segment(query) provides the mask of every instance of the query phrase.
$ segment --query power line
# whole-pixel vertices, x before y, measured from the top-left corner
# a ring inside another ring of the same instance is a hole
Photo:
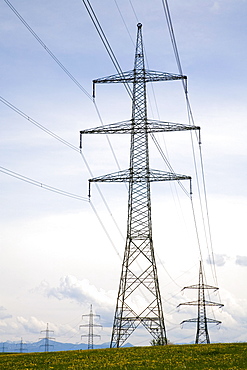
[[[0,101],[3,103],[18,114],[33,124],[37,127],[45,132],[54,138],[75,151],[79,152],[80,153],[87,168],[90,174],[92,176],[92,172],[87,161],[86,161],[85,157],[82,153],[81,149],[78,148],[72,144],[62,138],[50,130],[45,127],[29,116],[23,112],[4,98],[0,96]],[[106,206],[106,202],[104,198],[102,193],[97,184],[97,189],[99,192]],[[112,147],[108,137],[109,146],[110,145],[113,152],[115,154]],[[100,118],[100,115],[97,106],[96,109]],[[119,169],[119,164],[118,164],[116,156],[115,157]],[[103,126],[103,123],[101,119],[101,123]]]
[[[154,134],[151,134],[151,137],[162,158],[171,172],[175,173],[167,157],[163,151],[157,139]],[[117,0],[114,0],[117,8],[127,32],[133,44],[134,44],[133,40],[122,13],[117,3]],[[179,286],[176,282],[167,271],[164,265],[160,259],[158,255],[157,256],[163,268],[166,272],[172,281],[178,286]],[[178,179],[178,183],[181,188],[185,193],[187,196],[191,198],[191,192],[190,190],[190,195],[188,192],[180,181]],[[155,104],[156,109],[159,117],[158,107],[153,86],[153,83],[151,83]],[[130,0],[130,4],[137,21],[138,21],[138,19],[135,11],[133,5]],[[146,58],[147,64],[148,66],[147,54],[146,56],[145,48],[144,50]],[[179,71],[182,75],[182,68],[180,68]],[[178,196],[177,192],[176,190],[177,198]],[[179,54],[178,56],[178,61],[179,59]],[[181,65],[179,61],[180,67]],[[200,134],[199,132],[199,136],[200,138]],[[197,227],[196,222],[195,225]],[[197,234],[198,236],[198,232],[197,230]],[[176,47],[176,42],[175,45]]]
[[[124,79],[124,75],[115,56],[102,28],[94,11],[89,1],[89,0],[86,1],[82,0],[96,29],[115,67],[119,75],[122,79],[129,94],[132,98],[132,92],[130,92],[129,84],[128,86]],[[162,158],[172,173],[175,174],[175,172],[172,167],[165,155],[154,134],[151,134],[152,139],[160,154]],[[178,184],[190,199],[192,191],[191,186],[191,181],[190,184],[190,191],[189,193],[178,179]],[[115,0],[115,3],[122,19],[124,24],[131,39],[132,40],[125,21],[122,15],[120,8]],[[103,225],[102,225],[107,236],[112,244],[113,244],[109,235],[107,231]],[[132,4],[130,0],[130,3],[135,14],[136,15]],[[113,153],[115,157],[115,155],[112,148]],[[97,211],[94,209],[95,213]],[[115,250],[115,245],[114,248]]]
[[[103,122],[99,110],[95,101],[91,96],[74,77],[63,65],[28,24],[24,19],[9,1],[5,0],[6,3],[45,50],[62,69],[73,81],[90,99],[93,103],[100,121],[103,126]],[[86,166],[91,174],[92,173],[86,160],[81,151],[76,147],[49,130],[27,115],[5,99],[0,96],[0,101],[27,120],[51,136],[72,149],[80,152]],[[84,3],[97,30],[117,71],[121,74],[122,70],[108,41],[89,2],[88,3],[88,8],[84,0]],[[88,201],[88,199],[69,193],[60,190],[38,182],[9,170],[2,168],[1,172],[32,184],[60,194],[81,200]],[[119,253],[114,244],[103,222],[92,203],[91,201],[90,204],[104,231],[106,235],[118,256],[120,257]],[[122,238],[123,238],[122,232],[117,224],[103,195],[97,183],[96,187],[113,221]],[[107,134],[107,140],[116,163],[120,171],[120,167],[109,138]],[[127,83],[124,83],[130,97],[132,93]]]
[[[43,183],[41,183],[37,181],[17,173],[9,170],[5,168],[0,166],[0,172],[1,172],[8,175],[23,181],[42,188],[46,190],[53,191],[51,192],[57,193],[61,195],[76,199],[81,201],[85,201],[87,202],[89,201],[88,198],[73,194],[54,187],[52,187]]]
[[[93,98],[83,87],[76,79],[59,60],[34,31],[29,25],[15,8],[9,1],[10,0],[4,0],[6,3],[10,8],[16,15],[24,25],[31,33],[40,44],[60,67],[72,80],[86,95],[94,104],[96,111],[101,122],[103,125],[101,116],[94,99]],[[106,38],[102,38],[102,41],[105,40],[107,46],[108,44],[108,49],[111,56],[112,54],[112,60],[115,64],[119,71],[121,69],[109,44]],[[110,142],[109,138],[107,138],[109,145],[113,155],[119,169],[119,165],[116,157]],[[15,110],[16,108],[6,101],[2,101],[7,105],[8,105],[8,103],[10,108]],[[23,112],[16,110],[16,112],[24,116],[26,115]],[[55,135],[51,133],[50,133],[48,129],[46,132],[53,136]],[[56,137],[58,140],[62,141],[63,139]],[[26,118],[30,120],[30,117],[24,117]],[[34,121],[32,123],[36,124],[38,123]],[[68,142],[66,145],[71,146]],[[78,148],[74,149],[78,151]],[[101,30],[103,32],[102,27]],[[45,128],[39,127],[43,129]],[[65,141],[62,142],[66,143]]]
[[[8,0],[5,0],[6,3],[31,33],[35,38],[48,53],[53,59],[62,69],[75,83],[90,99],[93,103],[100,121],[103,126],[102,118],[99,111],[99,110],[95,101],[92,97],[81,85],[67,69],[63,65],[58,59],[44,43],[40,38],[28,24],[20,14]],[[15,111],[47,133],[63,143],[73,149],[79,152],[79,149],[44,127],[21,111],[10,103],[5,100],[6,99],[1,98],[1,101]],[[105,40],[105,46],[108,45],[108,53],[112,56],[112,60],[115,64],[119,71],[121,69],[113,52],[104,34],[104,37],[102,37],[102,41]],[[117,165],[118,169],[120,169],[120,167],[109,138],[107,135],[107,140],[109,145],[115,161]],[[92,9],[91,7],[91,12],[95,14]],[[100,27],[101,31],[103,32],[102,28]],[[98,25],[100,26],[98,22],[97,20]]]
[[[53,53],[45,44],[35,32],[29,25],[15,8],[10,2],[9,0],[4,0],[10,8],[16,15],[24,25],[31,33],[39,43],[60,67],[71,79],[86,95],[93,103],[99,118],[102,124],[102,119],[99,111],[96,104],[95,100],[83,87],[76,79],[59,60]],[[95,17],[95,28],[99,27],[101,38],[104,44],[107,48],[109,54],[113,62],[117,69],[121,74],[121,69],[113,52],[108,42],[93,10],[89,4],[91,11],[92,12],[88,14],[93,14]],[[107,140],[113,155],[119,169],[119,165],[111,144],[109,139],[107,136]],[[131,91],[128,92],[131,94]],[[87,8],[86,4],[85,5]]]
[[[171,172],[175,173],[175,172],[172,168],[172,167],[163,151],[156,138],[154,134],[151,134],[151,137],[161,156],[164,161],[170,170]],[[131,40],[133,44],[133,40],[131,36],[125,21],[120,9],[118,5],[116,0],[114,0],[121,17],[127,31],[131,39]],[[190,196],[188,192],[179,180],[178,182],[179,186],[180,186],[187,196]],[[132,9],[137,21],[138,21],[138,19],[132,3],[131,0],[129,0],[131,5]],[[157,104],[154,92],[154,89],[153,92],[156,108],[158,111],[157,107]],[[182,71],[181,67],[179,71],[182,76]],[[186,80],[182,80],[185,85],[186,85]],[[151,82],[152,88],[153,89],[153,85]],[[145,52],[146,58],[147,60],[147,56]]]
[[[168,167],[170,171],[174,174],[175,174],[175,172],[170,163],[166,157],[163,151],[156,138],[154,134],[151,134],[152,139],[154,142],[162,158]],[[183,185],[180,180],[177,180],[177,182],[181,188],[189,198],[192,192],[191,186],[191,182],[190,184],[190,192],[188,192],[186,188]]]
[[[18,114],[33,124],[37,127],[45,132],[49,135],[51,136],[65,145],[78,152],[80,152],[79,148],[78,148],[72,144],[62,138],[56,134],[39,123],[23,112],[8,101],[2,97],[0,95],[0,101],[3,103]]]
[[[167,0],[162,0],[162,2],[164,10],[168,28],[172,44],[174,51],[175,56],[177,63],[179,72],[182,76],[183,73],[179,55],[175,37],[174,31],[173,27],[170,13]],[[185,89],[186,89],[186,81],[181,81]]]
[[[5,2],[9,7],[15,14],[35,38],[39,43],[53,59],[59,66],[70,78],[83,92],[90,100],[93,100],[92,96],[87,91],[76,79],[66,68],[58,59],[46,45],[34,31],[29,25],[15,8],[10,2],[9,0],[4,0]]]
[[[124,238],[122,233],[116,222],[115,218],[114,218],[106,200],[98,184],[96,182],[95,185],[100,196],[103,201],[103,202],[115,225],[118,231],[122,238]],[[110,241],[112,245],[114,245],[110,237],[109,238],[109,234],[105,228],[105,227],[99,216],[96,211],[95,207],[93,207],[92,202],[90,199],[90,203],[100,222]],[[91,177],[94,177],[89,165],[82,151],[80,153],[84,163],[86,166]],[[117,254],[119,255],[118,251]]]
[[[133,71],[124,72],[123,76],[118,74],[94,80],[94,83],[107,83],[128,82],[133,83],[132,118],[126,122],[80,131],[80,134],[111,133],[131,133],[130,166],[127,170],[90,179],[89,182],[129,182],[128,226],[125,251],[120,282],[112,334],[111,347],[120,347],[138,326],[141,322],[153,337],[162,341],[162,344],[166,344],[166,337],[161,300],[153,249],[151,222],[150,187],[150,181],[160,181],[190,179],[188,176],[154,170],[149,170],[148,141],[148,133],[157,131],[147,119],[146,98],[146,83],[150,81],[163,81],[180,79],[187,77],[149,70],[145,70],[141,26],[140,22],[138,26],[134,67]],[[136,289],[144,288],[148,296],[147,301],[147,306],[143,306],[139,316],[130,306],[129,298],[132,293],[137,294]],[[138,266],[138,257],[143,258],[144,255],[147,259],[144,268]],[[164,131],[171,129],[169,125],[160,124],[159,130]],[[195,127],[182,126],[180,130],[195,129]],[[178,130],[177,126],[173,126],[172,130]],[[120,326],[125,329],[119,330]]]
[[[102,41],[111,60],[115,68],[119,75],[119,76],[123,77],[124,75],[120,65],[105,34],[95,13],[91,5],[89,0],[81,0],[83,3],[92,21],[99,36]],[[124,81],[125,82],[123,82],[128,93],[132,100],[132,92],[130,88],[128,83]]]
[[[214,270],[214,277],[217,285],[218,285],[218,281],[217,277],[215,261],[214,255],[212,238],[210,221],[209,216],[208,203],[207,199],[206,186],[204,168],[203,163],[201,145],[200,148],[200,157],[202,172],[203,186],[204,192],[204,196],[206,211],[207,221],[209,237],[211,250],[212,260],[211,262],[211,260],[210,253],[209,256],[210,263],[213,262],[212,263]],[[220,296],[219,294],[219,298],[220,300]]]
[[[82,0],[95,27],[105,47],[107,52],[124,84],[127,91],[130,97],[132,98],[132,92],[130,88],[128,83],[125,80],[125,75],[122,70],[112,49],[103,30],[95,13],[91,5],[89,0]],[[171,170],[171,166],[168,161],[166,157],[158,143],[153,134],[151,136],[157,148],[163,159],[166,163]],[[189,194],[182,184],[178,181],[181,187],[185,193],[189,196]],[[116,2],[115,2],[117,7],[118,7],[120,14],[121,14],[120,10]],[[133,5],[132,5],[131,1],[130,1],[133,11],[134,11]],[[112,152],[113,150],[111,146]],[[173,169],[172,172],[174,173]],[[115,153],[114,156],[115,158]]]
[[[119,258],[121,259],[121,257],[113,241],[110,236],[110,235],[107,230],[107,229],[104,224],[92,202],[91,200],[90,203],[90,204],[95,214],[103,229],[106,235],[115,251]]]
[[[203,163],[202,158],[201,141],[200,134],[197,139],[199,146],[202,177],[203,188],[205,201],[206,213],[207,223],[207,227],[209,235],[209,242],[211,250],[212,260],[211,266],[212,268],[213,276],[217,285],[218,285],[217,281],[217,277],[214,256],[213,245],[212,241],[211,228],[209,219],[209,215],[207,198],[205,178]],[[168,0],[162,0],[162,3],[169,32],[177,64],[180,75],[183,73],[177,45],[170,12],[168,4]],[[204,218],[204,214],[200,192],[199,179],[198,181],[197,164],[196,166],[194,147],[193,147],[193,151],[194,165],[196,174],[196,178],[199,196],[200,205],[203,225],[206,243],[208,249],[210,262],[211,260],[208,243],[208,239],[207,235],[205,222]],[[189,100],[187,87],[186,82],[182,80],[183,87],[185,94],[188,113],[189,122],[192,122],[193,125],[195,125],[194,119],[190,102]],[[193,146],[192,134],[191,132],[191,136],[192,146]],[[200,254],[201,256],[201,249]],[[194,209],[193,212],[194,215]]]
[[[134,47],[135,45],[134,41],[133,39],[128,28],[122,13],[120,8],[117,2],[117,0],[114,0],[115,3],[121,18],[128,34],[130,38],[133,45]]]
[[[129,2],[135,16],[137,22],[139,22],[138,19],[137,15],[131,0],[129,0]]]
[[[5,0],[6,3],[36,39],[40,44],[48,53],[60,67],[76,84],[94,103],[99,117],[101,120],[100,114],[98,110],[94,100],[91,96],[74,77],[63,65],[34,31],[13,6],[8,0]],[[91,17],[98,32],[107,50],[109,55],[119,74],[123,73],[117,60],[98,20],[91,6],[89,1],[82,1],[90,14],[91,11]],[[167,1],[163,2],[164,9],[167,13],[167,21],[169,25],[169,29],[171,37],[173,44],[174,50],[178,64],[180,73],[182,74],[182,69],[180,61],[174,33]],[[40,125],[39,127],[45,131],[50,135],[77,151],[78,149],[53,133]],[[33,123],[38,125],[38,123],[30,118],[20,111],[16,110],[16,112],[20,114],[27,119]],[[109,144],[115,160],[119,169],[119,165],[115,154],[110,142],[108,138],[107,139]],[[187,101],[191,118],[193,122],[194,122],[190,106],[188,99]],[[185,86],[183,81],[184,88],[186,93],[186,97],[188,98],[187,91],[187,87]],[[133,10],[136,17],[137,17],[132,4],[130,0],[130,4]],[[127,87],[127,92],[132,93],[128,89],[130,87]],[[212,257],[214,260],[213,253],[213,249],[212,252]],[[211,233],[209,229],[210,237],[211,240]],[[9,105],[12,109],[15,107]],[[208,227],[210,227],[209,224],[209,219],[208,222]],[[163,149],[158,148],[159,151]],[[162,156],[164,159],[164,152]],[[158,145],[155,143],[156,147]],[[2,101],[6,104],[6,102]],[[212,250],[212,243],[211,248]],[[208,214],[208,208],[207,211]]]
[[[0,97],[0,101],[17,113],[40,129],[42,130],[57,140],[74,150],[80,153],[83,160],[91,176],[93,177],[93,175],[89,165],[80,149],[71,144],[33,119],[2,97]],[[79,196],[71,193],[65,192],[59,189],[49,186],[27,177],[17,173],[9,170],[3,167],[0,167],[0,171],[6,174],[36,186],[42,187],[42,188],[59,194],[79,200],[85,201],[89,201],[88,198]],[[92,203],[90,204],[100,223],[110,242],[118,256],[120,257],[119,253],[116,248],[103,222]],[[122,238],[123,236],[121,231],[99,187],[96,183],[96,187],[114,223]],[[96,108],[100,118],[100,116],[97,107]]]
[[[102,119],[99,111],[95,101],[63,65],[45,44],[29,25],[20,14],[8,0],[4,0],[6,3],[40,44],[63,70],[90,99],[94,104],[97,113],[102,125],[103,125]],[[122,75],[123,73],[115,55],[107,39],[103,30],[93,9],[89,1],[82,0],[92,20],[103,43],[118,73]],[[6,100],[0,96],[0,100],[6,105],[26,119],[50,135],[69,147],[74,150],[79,151],[79,149],[60,137],[44,127],[30,117],[14,106]],[[109,145],[118,168],[119,170],[120,167],[112,146],[110,140],[107,135],[107,140]],[[125,84],[126,89],[128,93],[132,98],[132,93],[128,84],[126,82]],[[133,6],[131,2],[130,3],[134,11]],[[103,199],[104,203],[106,204],[105,200]],[[111,217],[113,217],[111,213],[110,211]]]

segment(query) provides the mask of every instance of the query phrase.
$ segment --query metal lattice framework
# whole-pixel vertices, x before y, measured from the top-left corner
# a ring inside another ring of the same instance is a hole
[[[90,306],[90,312],[91,313],[82,315],[82,318],[88,317],[88,324],[86,324],[80,325],[80,328],[85,327],[89,328],[88,329],[88,334],[82,335],[81,334],[81,338],[83,337],[87,337],[88,339],[88,349],[94,349],[93,342],[94,337],[99,337],[100,339],[100,335],[96,334],[94,334],[94,328],[97,327],[102,327],[102,325],[96,324],[94,323],[94,319],[95,317],[99,318],[101,316],[99,315],[93,314],[92,303]]]
[[[185,287],[182,289],[194,289],[198,290],[198,300],[190,302],[183,303],[178,306],[185,305],[198,306],[198,314],[197,318],[190,319],[182,321],[181,324],[186,322],[193,323],[197,323],[197,327],[195,343],[198,344],[209,344],[210,340],[208,330],[208,323],[221,324],[221,321],[216,320],[207,318],[206,313],[206,306],[214,306],[223,307],[223,304],[205,300],[205,291],[206,289],[217,291],[219,288],[212,286],[204,284],[202,264],[200,260],[199,279],[199,285],[193,285]]]
[[[166,334],[156,265],[153,246],[151,215],[150,182],[159,181],[179,180],[190,179],[188,176],[150,169],[149,164],[148,134],[157,132],[193,130],[199,129],[199,127],[166,122],[160,122],[147,119],[146,83],[152,81],[161,81],[186,79],[186,76],[154,71],[145,69],[141,26],[140,22],[138,25],[134,67],[133,71],[124,72],[120,74],[94,80],[92,84],[101,83],[133,83],[132,104],[132,116],[131,120],[81,131],[81,143],[83,134],[122,134],[127,133],[131,135],[130,158],[129,169],[91,179],[88,182],[128,182],[129,186],[128,197],[128,210],[127,235],[114,320],[111,341],[111,347],[120,347],[141,323],[151,335],[155,342],[163,345],[167,343]]]
[[[44,339],[44,343],[46,344],[39,346],[41,347],[45,346],[45,352],[49,352],[49,348],[52,347],[54,347],[54,345],[51,345],[49,341],[52,340],[56,339],[51,337],[50,338],[50,333],[54,333],[54,331],[53,330],[49,330],[48,323],[47,324],[46,330],[42,330],[41,333],[45,333],[45,337],[44,338],[40,338],[40,339]]]

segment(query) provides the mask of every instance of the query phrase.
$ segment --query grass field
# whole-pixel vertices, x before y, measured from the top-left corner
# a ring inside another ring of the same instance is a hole
[[[112,370],[119,369],[125,370],[150,369],[171,370],[169,369],[209,370],[220,369],[224,370],[228,369],[235,370],[240,369],[247,370],[247,343],[238,343],[236,344],[221,344],[199,345],[172,345],[163,347],[159,346],[153,347],[135,347],[115,349],[107,349],[76,351],[21,354],[8,354],[4,353],[0,355],[0,369],[27,370],[45,370],[52,369],[57,370],[68,369],[72,370],[87,369],[108,369]]]

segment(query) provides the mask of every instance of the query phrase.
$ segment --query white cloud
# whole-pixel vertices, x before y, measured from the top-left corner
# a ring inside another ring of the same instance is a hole
[[[247,307],[247,299],[239,298],[233,293],[229,292],[224,289],[222,289],[222,303],[224,303],[224,307],[222,311],[223,315],[228,315],[235,321],[233,322],[226,320],[223,325],[229,328],[232,327],[232,329],[234,324],[236,328],[239,327],[240,329],[243,324],[247,325],[246,315]]]
[[[224,302],[225,306],[222,311],[221,315],[218,316],[222,323],[220,327],[221,330],[217,333],[216,341],[221,342],[236,342],[246,340],[247,321],[246,320],[246,301],[237,300],[235,296],[229,296],[229,300],[224,297]]]
[[[8,313],[7,314],[7,309],[5,307],[1,306],[0,309],[0,320],[7,319],[5,318],[10,318],[13,316],[11,315]]]
[[[26,341],[37,341],[45,336],[45,331],[47,328],[47,323],[41,320],[34,316],[27,317],[21,316],[17,316],[16,318],[12,317],[11,319],[0,320],[0,328],[1,340],[9,340],[13,341],[18,340],[22,337]],[[61,341],[68,340],[68,335],[71,339],[73,337],[77,340],[80,338],[79,327],[80,322],[77,319],[76,325],[71,324],[63,324],[51,322],[48,323],[48,328],[51,332],[50,331],[50,336],[55,337],[56,340]]]
[[[25,329],[24,330],[25,333],[32,333],[37,335],[37,339],[45,336],[44,332],[47,328],[47,324],[48,324],[48,328],[51,332],[51,336],[56,336],[59,341],[60,336],[61,337],[65,337],[66,339],[66,335],[70,334],[70,337],[72,334],[76,334],[78,338],[79,329],[79,325],[76,325],[76,327],[72,327],[71,325],[67,324],[47,323],[33,316],[27,318],[25,317],[19,316],[21,317],[17,317],[17,322],[21,328],[19,330]]]
[[[211,10],[216,13],[219,11],[220,7],[219,1],[214,1],[212,7],[211,5]]]
[[[247,256],[236,256],[236,264],[242,266],[247,266]]]
[[[39,334],[42,330],[46,328],[46,323],[42,322],[44,321],[39,320],[35,317],[32,316],[29,318],[28,319],[21,316],[19,317],[17,317],[17,321],[25,330],[26,331],[32,333]]]
[[[222,266],[223,266],[227,263],[225,262],[230,258],[227,255],[223,254],[215,254],[213,260],[211,256],[207,258],[206,262],[209,264],[214,264],[219,267]]]
[[[76,276],[68,275],[61,278],[58,287],[51,287],[47,282],[43,281],[38,289],[42,292],[49,297],[54,297],[60,300],[65,299],[75,300],[78,304],[82,304],[87,305],[91,304],[102,311],[112,311],[115,305],[116,295],[116,291],[106,291],[103,289],[97,289],[94,285],[90,284],[89,280],[85,279],[80,280],[75,277]]]

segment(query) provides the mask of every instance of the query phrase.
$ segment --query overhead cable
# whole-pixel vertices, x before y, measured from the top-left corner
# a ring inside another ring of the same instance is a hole
[[[9,170],[1,166],[0,167],[0,172],[4,173],[8,175],[16,178],[23,181],[42,188],[59,194],[65,196],[79,200],[89,202],[88,198],[84,197],[68,192],[62,190],[39,182],[30,178],[17,173]]]
[[[152,133],[151,137],[162,158],[171,172],[175,173],[169,161],[168,157],[167,148],[166,149],[166,156],[163,150],[159,144],[157,139],[155,135],[153,134]],[[117,0],[115,0],[115,3],[119,12],[126,29],[130,37],[133,44],[134,44],[134,42],[131,36],[128,28],[120,9],[117,3]],[[159,114],[157,102],[154,89],[154,85],[151,81],[151,86],[154,99],[155,106],[158,116],[159,120],[160,119]],[[181,182],[182,181],[177,181],[179,185],[188,197],[190,197],[190,195]],[[138,19],[135,10],[131,1],[132,0],[129,0],[133,12],[136,18],[136,19],[138,23]],[[145,58],[147,63],[148,68],[149,68],[148,63],[148,59],[146,53],[144,49],[145,54]],[[177,198],[178,196],[177,192],[176,190]],[[165,146],[166,148],[166,143]]]
[[[47,52],[59,66],[83,92],[90,100],[93,100],[92,96],[87,91],[76,79],[66,68],[58,59],[46,45],[34,31],[29,25],[15,8],[10,2],[9,0],[4,0],[5,2],[16,15],[25,26],[31,33],[40,44]]]
[[[209,214],[208,210],[206,189],[205,178],[203,164],[202,159],[201,142],[200,137],[197,136],[197,140],[199,145],[201,165],[203,187],[205,199],[206,212],[208,233],[209,233],[209,240],[211,249],[212,261],[213,275],[215,279],[217,285],[217,277],[215,264],[214,257],[213,246],[211,234],[211,228],[209,220]],[[162,3],[166,19],[171,40],[179,72],[182,76],[183,73],[175,36],[168,4],[168,0],[162,0]],[[207,247],[208,249],[208,240],[206,231],[206,227],[203,214],[204,215],[200,193],[200,189],[195,158],[194,147],[193,149],[194,163],[196,174],[197,184],[199,195],[200,204],[203,221],[204,230]],[[188,94],[187,86],[183,80],[182,81],[186,99],[189,120],[193,125],[195,124],[193,115],[189,99]],[[209,254],[210,262],[211,262],[210,252]],[[194,215],[194,209],[192,205],[193,211]]]
[[[89,1],[85,0],[82,0],[96,29],[114,65],[116,69],[120,76],[124,74],[123,73],[108,41],[102,28],[94,11],[91,6]],[[157,140],[154,135],[151,135],[152,138],[157,148],[163,159],[172,173],[175,173],[171,166],[162,149],[158,143]],[[190,197],[190,194],[185,188],[179,180],[178,182],[179,184],[188,197]],[[125,86],[130,96],[131,98],[132,96],[132,92],[130,92],[130,90],[129,85],[125,84]],[[115,0],[116,5],[124,23],[126,28],[127,28],[127,27],[120,10]],[[133,6],[131,2],[132,7],[133,9]],[[129,33],[127,29],[127,32]]]
[[[137,23],[138,21],[139,23],[138,18],[133,5],[131,0],[129,0],[129,2],[135,16]]]
[[[113,221],[121,237],[124,239],[123,235],[112,213],[104,196],[98,184],[96,182],[95,185],[100,196],[105,206]],[[94,176],[88,163],[85,157],[82,152],[81,150],[80,152],[81,156],[85,165],[86,165],[88,171],[91,177],[93,178]],[[100,222],[102,224],[103,224],[101,220]],[[99,218],[98,214],[97,217]],[[104,228],[105,230],[105,227]]]
[[[80,149],[71,144],[42,125],[21,111],[5,99],[1,97],[0,96],[0,101],[2,102],[14,111],[45,132],[57,140],[74,150],[80,153],[87,168],[91,176],[94,177],[88,163],[87,162],[85,157],[82,153]],[[13,172],[6,169],[2,168],[1,172],[3,172],[7,174],[20,179],[24,181],[32,183],[33,185],[40,186],[47,189],[48,190],[54,191],[62,193],[62,191],[57,191],[60,189],[57,189],[53,188],[55,190],[51,190],[52,188],[36,181]],[[115,225],[121,236],[122,237],[123,237],[122,233],[114,218],[106,201],[97,183],[96,185],[97,189]],[[71,196],[73,196],[74,195],[72,193]],[[99,222],[102,224],[102,221]],[[78,199],[81,200],[83,199]]]
[[[95,214],[103,229],[106,235],[115,251],[119,258],[121,259],[121,257],[109,233],[102,220],[98,214],[98,213],[91,200],[90,203],[90,204]]]
[[[183,75],[183,73],[179,55],[175,37],[174,31],[173,27],[170,13],[167,0],[162,0],[162,2],[164,10],[168,28],[172,44],[174,51],[175,57],[177,62],[178,68],[180,74]],[[186,81],[184,80],[182,80],[183,85],[185,90],[186,90]]]
[[[161,155],[161,156],[165,162],[169,169],[174,175],[175,173],[175,172],[172,167],[165,155],[156,138],[153,133],[151,136],[157,148]],[[186,188],[183,185],[180,180],[177,180],[178,183],[181,188],[189,198],[191,195],[191,188],[189,193]]]
[[[0,95],[0,101],[17,113],[30,122],[51,136],[65,145],[78,152],[80,152],[80,149],[75,146],[62,138],[42,125],[20,110],[8,101],[2,97]]]
[[[80,89],[93,103],[101,123],[103,125],[102,119],[99,111],[95,101],[93,98],[83,87],[58,59],[34,31],[10,2],[9,0],[4,0],[10,8],[40,44],[60,67],[72,80]],[[24,113],[6,100],[0,96],[0,100],[6,105],[20,115],[44,131],[48,134],[77,152],[80,152],[80,149],[71,144],[43,126]],[[107,208],[107,209],[111,216],[121,236],[122,234],[115,220],[103,195],[98,186],[97,185],[97,190],[98,190],[103,201]],[[107,136],[107,140],[109,144],[115,160],[119,170],[120,167],[115,154],[112,146],[108,137]],[[98,214],[97,216],[104,230],[106,230],[101,219]],[[15,176],[13,172],[12,176],[17,177],[18,175],[20,179],[21,175],[15,174]],[[35,185],[40,186],[41,183],[38,183]],[[34,180],[28,179],[31,181],[35,182]],[[84,161],[85,163],[85,157],[83,157]],[[48,189],[48,185],[46,190],[52,190]],[[28,181],[27,177],[25,181]],[[95,208],[93,207],[95,212],[96,212]],[[89,169],[88,163],[87,168]],[[111,238],[110,241],[112,243]]]
[[[93,23],[105,47],[109,56],[113,63],[116,69],[120,76],[123,76],[123,72],[111,47],[104,32],[94,11],[89,1],[90,0],[81,0],[84,4]],[[152,138],[162,157],[165,161],[168,166],[172,170],[173,174],[174,172],[166,157],[158,143],[154,135],[152,135]],[[132,92],[130,89],[129,85],[125,82],[125,86],[131,98],[132,98]],[[189,197],[189,194],[180,181],[179,184],[184,191]],[[132,7],[134,6],[131,3]]]
[[[123,72],[119,63],[112,49],[104,32],[96,15],[91,5],[89,0],[81,0],[83,3],[94,25],[99,36],[102,41],[111,60],[118,74],[123,77]],[[132,91],[127,82],[124,82],[125,87],[130,97],[132,98]]]
[[[9,0],[4,0],[6,3],[31,33],[40,44],[48,53],[53,59],[72,80],[86,95],[94,104],[97,114],[100,120],[101,124],[103,124],[101,116],[95,101],[91,95],[86,90],[67,69],[59,60],[40,38],[19,13],[10,2]],[[108,137],[107,136],[107,140],[117,165],[118,169],[120,169],[120,167],[115,154],[113,150],[112,146]],[[115,62],[116,66],[118,64],[113,52],[108,42],[108,49],[110,54],[112,51],[112,57]],[[103,38],[102,42],[104,40],[104,36]],[[78,151],[78,148],[75,149]]]
[[[124,25],[129,36],[133,45],[134,47],[135,45],[133,39],[128,28],[122,13],[119,6],[117,2],[117,0],[114,0],[114,1],[119,13]]]
[[[208,204],[207,197],[206,186],[204,169],[202,155],[201,146],[200,149],[200,157],[202,172],[203,185],[204,193],[204,197],[206,212],[208,226],[208,230],[210,243],[211,249],[211,255],[209,253],[209,260],[210,264],[212,264],[214,268],[214,272],[216,284],[218,287],[218,281],[216,271],[216,267],[214,255],[212,238],[210,221],[209,214]],[[211,261],[211,257],[212,256],[212,259]]]

